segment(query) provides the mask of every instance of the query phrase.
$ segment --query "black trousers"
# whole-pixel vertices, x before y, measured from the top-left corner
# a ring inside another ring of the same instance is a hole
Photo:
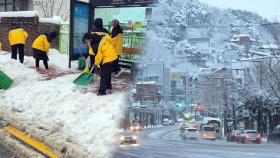
[[[47,60],[43,60],[43,63],[45,67],[45,69],[48,69],[48,61]],[[36,68],[40,68],[39,67],[40,60],[39,59],[35,59],[36,64]]]
[[[24,44],[15,44],[17,45],[12,45],[11,47],[12,51],[11,58],[17,60],[17,54],[19,54],[19,59],[22,64],[24,61]]]
[[[114,64],[115,61],[107,63],[106,63],[101,66],[100,77],[101,75],[100,85],[99,94],[104,95],[106,95],[106,89],[110,89],[112,88],[111,79],[112,68]]]
[[[117,73],[121,71],[119,64],[119,60],[120,56],[118,56],[117,60],[114,61],[114,63],[113,67],[112,72]]]
[[[35,62],[36,68],[40,68],[39,67],[40,60],[43,60],[43,62],[46,70],[47,68],[48,70],[48,61],[49,59],[46,52],[36,49],[33,48],[33,57],[35,58]]]

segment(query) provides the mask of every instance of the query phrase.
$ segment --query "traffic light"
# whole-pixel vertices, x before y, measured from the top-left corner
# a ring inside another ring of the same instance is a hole
[[[176,110],[180,111],[184,110],[185,106],[183,103],[177,103],[176,106]]]

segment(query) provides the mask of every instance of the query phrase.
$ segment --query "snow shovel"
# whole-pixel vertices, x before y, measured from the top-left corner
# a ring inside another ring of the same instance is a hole
[[[81,86],[89,86],[87,85],[91,84],[92,81],[94,77],[94,74],[90,72],[96,67],[94,66],[92,66],[91,71],[87,72],[84,72],[76,78],[73,82],[75,84]]]
[[[1,71],[0,72],[0,89],[2,89],[7,90],[13,83],[14,82],[11,78]]]
[[[81,51],[80,44],[78,45],[80,56],[78,59],[78,68],[79,70],[83,70],[85,68],[86,64],[85,60],[86,60],[84,56],[83,56]]]

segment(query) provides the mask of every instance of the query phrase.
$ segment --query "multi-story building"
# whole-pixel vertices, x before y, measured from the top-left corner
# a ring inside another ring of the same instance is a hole
[[[163,62],[142,62],[136,66],[136,67],[133,71],[133,76],[134,78],[132,88],[133,96],[132,94],[131,105],[134,106],[138,106],[133,108],[141,107],[147,109],[149,113],[153,116],[154,120],[160,121],[164,117],[169,115],[169,111],[167,110],[169,105],[170,87],[170,69],[166,68]]]
[[[233,76],[232,71],[229,71],[229,69],[223,68],[208,68],[210,69],[205,69],[201,71],[198,77],[199,77],[199,99],[202,104],[203,104],[210,115],[217,116],[218,114],[219,108],[224,108],[227,102],[227,91],[232,90],[233,84]]]
[[[189,104],[194,104],[199,102],[199,84],[198,77],[193,76],[189,76],[186,81],[187,82],[186,85],[186,97]]]
[[[17,11],[22,11],[33,10],[33,0],[1,0],[0,3],[0,12]]]

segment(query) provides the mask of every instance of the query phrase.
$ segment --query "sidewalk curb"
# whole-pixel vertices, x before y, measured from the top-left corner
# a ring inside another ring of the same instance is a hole
[[[14,141],[19,140],[19,143],[23,145],[26,145],[30,147],[42,155],[49,158],[58,158],[57,154],[51,149],[51,147],[43,143],[36,139],[31,137],[18,129],[10,125],[4,121],[2,120],[0,120],[0,128],[3,130],[0,132],[5,132],[10,135],[11,140],[14,136]],[[1,134],[4,136],[5,136],[5,134]],[[2,139],[6,139],[4,138],[2,137]]]

